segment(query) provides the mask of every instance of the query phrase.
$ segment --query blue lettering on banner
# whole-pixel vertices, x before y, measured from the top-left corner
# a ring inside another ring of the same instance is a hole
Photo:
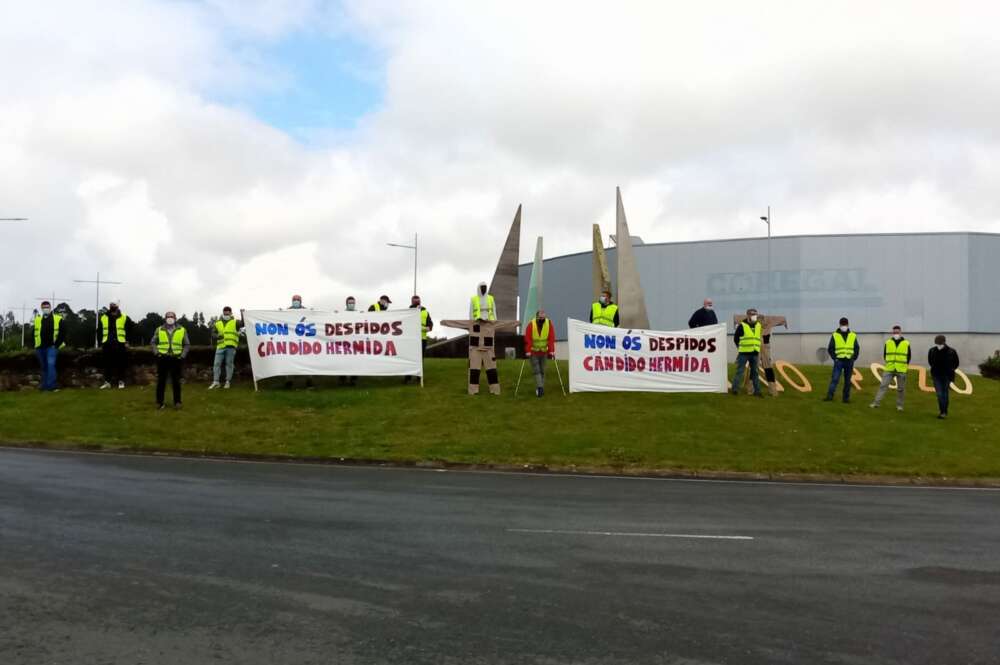
[[[272,322],[264,323],[259,323],[255,323],[255,334],[259,336],[264,335],[289,335],[289,328],[288,324],[277,324]]]
[[[584,348],[609,349],[616,349],[616,337],[612,335],[586,334],[584,336]]]
[[[295,335],[300,336],[313,337],[317,335],[315,324],[313,323],[307,323],[299,322],[295,328]]]
[[[626,350],[641,351],[642,347],[641,338],[637,336],[630,336],[626,335],[623,339],[622,347]]]

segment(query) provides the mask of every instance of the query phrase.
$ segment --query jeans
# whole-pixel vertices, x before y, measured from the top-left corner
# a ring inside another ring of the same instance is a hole
[[[226,372],[226,383],[231,382],[234,372],[234,361],[236,349],[232,347],[226,347],[224,348],[217,348],[215,353],[213,367],[213,383],[219,383],[223,362],[225,362]]]
[[[750,363],[750,370],[754,395],[760,394],[760,388],[758,370],[758,365],[759,355],[756,353],[738,353],[736,364],[736,370],[732,385],[732,392],[737,393],[742,383],[746,364]]]
[[[40,389],[50,391],[56,389],[57,368],[56,370],[57,349],[54,345],[48,347],[36,349],[36,355],[38,359],[40,367]]]
[[[834,361],[831,381],[827,393],[827,398],[832,399],[842,374],[844,377],[843,400],[848,401],[850,397],[851,385],[851,380],[853,373],[854,360],[850,359],[838,359]]]
[[[531,355],[530,358],[531,367],[535,378],[536,388],[544,388],[545,380],[545,371],[546,355]]]
[[[933,381],[939,407],[939,413],[947,416],[949,403],[950,380],[933,376]]]
[[[890,385],[894,376],[897,382],[897,396],[896,403],[897,407],[902,408],[904,404],[904,399],[907,374],[902,372],[887,371],[883,374],[880,386],[873,401],[876,406],[879,405]]]
[[[180,358],[166,355],[161,355],[157,357],[157,375],[156,398],[158,405],[164,405],[164,400],[166,383],[169,376],[171,380],[174,406],[181,403],[181,383],[180,383],[182,367],[182,362]]]

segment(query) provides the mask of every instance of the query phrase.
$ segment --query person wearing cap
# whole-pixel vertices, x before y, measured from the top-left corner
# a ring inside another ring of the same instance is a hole
[[[592,303],[589,322],[599,325],[611,327],[618,327],[620,322],[618,306],[612,302],[611,291],[603,291],[599,297],[597,302]]]
[[[383,294],[376,303],[369,306],[368,311],[372,311],[376,312],[388,310],[388,305],[392,303],[388,296]]]
[[[950,386],[953,382],[960,363],[958,354],[952,347],[948,346],[944,335],[937,335],[934,340],[936,345],[928,350],[928,363],[932,377],[939,408],[938,420],[947,418],[949,405],[949,394]]]
[[[302,298],[300,295],[296,294],[292,296],[290,309],[296,310],[297,309],[303,309]]]
[[[479,282],[476,293],[471,297],[470,302],[469,318],[472,320],[478,320],[497,321],[497,314],[494,297],[488,293],[488,288],[486,282]]]
[[[832,401],[839,381],[842,375],[844,379],[842,398],[843,403],[849,403],[854,364],[860,353],[860,346],[855,332],[850,329],[847,317],[842,317],[839,322],[839,327],[831,335],[827,350],[828,354],[834,362],[832,372],[831,381],[824,401]]]
[[[758,319],[758,311],[754,308],[748,308],[746,312],[746,318],[737,325],[734,330],[734,342],[737,347],[737,354],[735,374],[731,386],[731,394],[739,396],[739,387],[742,383],[745,369],[748,364],[754,397],[764,398],[760,388],[759,371],[759,358],[762,346],[763,332],[762,324]]]
[[[421,299],[419,295],[414,295],[411,299],[410,309],[418,308],[420,312],[421,328],[421,339],[422,353],[426,351],[428,334],[433,328],[434,323],[428,311],[421,303]],[[410,383],[413,378],[412,374],[404,377],[404,383]]]
[[[33,321],[34,347],[40,366],[40,377],[39,390],[57,392],[57,350],[65,346],[65,331],[61,325],[63,316],[53,313],[50,301],[42,301],[40,313],[36,313]]]
[[[711,298],[705,298],[702,307],[694,312],[690,318],[688,324],[691,329],[718,324],[718,319],[713,307],[713,302]]]
[[[524,350],[530,361],[536,384],[536,396],[540,398],[544,395],[545,373],[545,359],[555,359],[555,334],[554,325],[546,316],[544,310],[539,309],[526,328],[524,335]]]
[[[181,388],[182,362],[189,352],[190,344],[187,332],[183,327],[177,324],[176,316],[173,311],[166,311],[164,319],[164,323],[155,330],[151,341],[152,349],[157,361],[157,375],[156,398],[158,409],[164,409],[165,390],[167,379],[170,378],[172,386],[173,405],[175,409],[181,409]]]
[[[896,407],[898,412],[903,410],[908,367],[911,357],[911,351],[909,341],[904,338],[902,334],[901,326],[895,325],[892,329],[892,336],[885,342],[883,351],[884,367],[882,380],[870,408],[878,408],[893,379],[896,379],[897,391]]]
[[[120,311],[117,302],[111,302],[106,312],[99,317],[99,328],[98,333],[101,344],[104,363],[104,382],[99,388],[108,390],[116,381],[118,389],[123,389],[125,385],[124,381],[127,364],[127,340],[134,330],[134,322],[124,313]]]
[[[225,306],[219,319],[215,321],[212,331],[212,341],[215,345],[215,353],[213,365],[213,380],[209,387],[209,391],[220,387],[221,370],[224,362],[226,370],[224,389],[230,388],[234,373],[234,361],[239,342],[241,331],[241,324],[234,318],[231,307]]]

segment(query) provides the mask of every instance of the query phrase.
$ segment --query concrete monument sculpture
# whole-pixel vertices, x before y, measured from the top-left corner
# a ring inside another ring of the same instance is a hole
[[[488,292],[494,297],[497,311],[507,316],[516,316],[519,285],[518,276],[519,247],[522,206],[519,204],[510,228],[491,283]]]
[[[650,325],[643,292],[636,266],[632,243],[624,210],[620,188],[616,188],[617,285],[618,289],[617,304],[618,304],[621,328],[640,329],[649,329]]]
[[[611,280],[599,224],[593,224],[592,277],[592,302],[597,302],[603,292],[611,292]]]
[[[522,307],[521,326],[522,330],[526,330],[529,323],[537,310],[544,309],[543,298],[543,237],[538,237],[536,243],[536,249],[526,300]]]

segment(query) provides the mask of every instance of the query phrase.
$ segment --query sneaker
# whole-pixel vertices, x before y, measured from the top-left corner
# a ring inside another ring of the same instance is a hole
[[[230,383],[228,380],[224,385],[224,389],[229,389],[231,384]]]
[[[98,388],[102,390],[111,388],[111,383],[106,381]]]
[[[212,390],[220,387],[220,384],[217,382],[212,382],[208,388],[208,390]]]
[[[163,404],[158,404],[157,406],[157,410],[163,410],[165,409],[165,405]]]
[[[938,419],[946,419],[947,415],[943,413],[942,413],[937,416]]]
[[[51,388],[51,392],[55,393],[60,392],[60,389],[58,388],[53,388],[52,390]]]
[[[896,409],[899,412],[901,412],[905,409],[901,406],[897,406]]]
[[[873,402],[868,406],[873,409],[880,407],[879,406],[877,403]]]
[[[123,389],[125,388],[125,384],[124,381],[119,381],[118,384],[118,389]]]

